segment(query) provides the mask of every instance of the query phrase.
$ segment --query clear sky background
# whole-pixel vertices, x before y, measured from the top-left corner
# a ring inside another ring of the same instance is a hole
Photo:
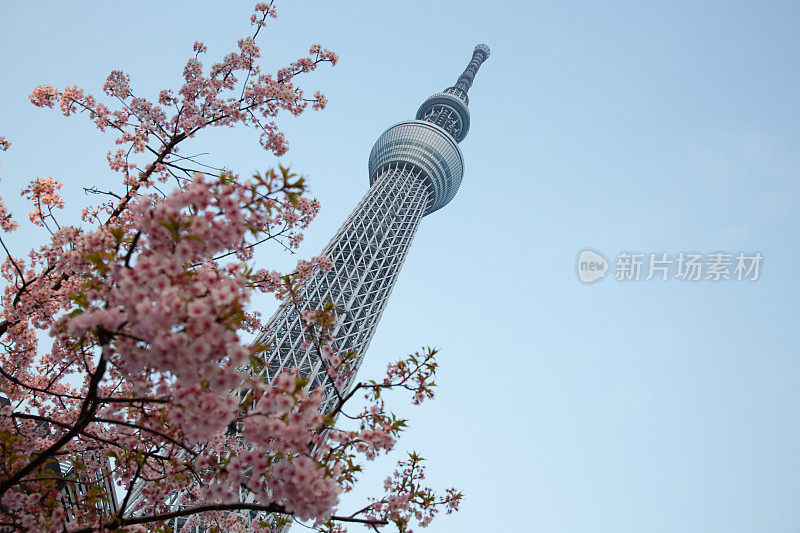
[[[467,494],[461,513],[436,520],[429,532],[529,531],[575,533],[800,532],[797,497],[800,492],[800,379],[798,310],[800,170],[800,5],[796,2],[488,2],[401,2],[280,2],[278,19],[262,37],[265,67],[280,67],[318,41],[341,55],[338,67],[324,66],[301,84],[310,93],[319,88],[330,98],[327,111],[279,119],[292,147],[281,161],[306,174],[323,208],[296,257],[268,247],[257,253],[258,265],[288,268],[300,257],[317,255],[368,188],[367,157],[374,140],[391,124],[412,117],[422,100],[455,82],[480,41],[493,50],[470,91],[472,128],[462,144],[466,175],[452,204],[423,220],[361,371],[362,379],[381,375],[387,362],[427,344],[442,348],[438,396],[433,403],[410,408],[406,397],[393,397],[397,411],[412,421],[393,458],[369,464],[362,488],[344,498],[341,511],[358,507],[365,496],[377,492],[390,465],[405,449],[416,449],[429,459],[429,483],[435,487],[457,486]],[[0,19],[0,49],[4,50],[0,91],[0,131],[14,146],[0,157],[1,195],[26,219],[17,191],[32,178],[52,175],[64,181],[68,212],[79,213],[84,187],[115,181],[104,160],[112,141],[80,117],[67,119],[29,104],[28,95],[38,84],[77,85],[98,94],[110,69],[125,69],[137,94],[154,97],[159,89],[176,87],[194,40],[206,41],[211,59],[222,56],[248,29],[249,2],[50,2],[8,2]],[[765,257],[756,282],[615,281],[612,277],[587,286],[576,278],[576,255],[589,246],[613,261],[619,252],[759,252]],[[276,164],[250,131],[225,129],[206,134],[183,152],[209,152],[206,162],[247,174]],[[10,241],[18,253],[45,237],[26,223]],[[269,315],[277,302],[264,297],[254,303]]]

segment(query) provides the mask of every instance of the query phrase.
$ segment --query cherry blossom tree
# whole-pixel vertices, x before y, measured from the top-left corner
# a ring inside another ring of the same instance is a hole
[[[203,63],[207,46],[197,41],[183,71],[183,84],[176,90],[162,90],[154,102],[136,94],[128,74],[112,71],[99,99],[75,86],[59,90],[45,84],[32,90],[31,104],[89,118],[99,130],[116,132],[115,147],[107,153],[108,167],[122,180],[117,189],[86,188],[99,201],[82,209],[80,226],[61,225],[56,214],[66,206],[58,192],[63,185],[51,177],[34,179],[21,193],[31,203],[30,222],[43,230],[42,244],[22,255],[13,253],[0,237],[6,257],[0,268],[4,281],[0,327],[0,526],[3,531],[128,531],[165,528],[170,524],[203,525],[208,531],[273,530],[296,518],[321,531],[340,531],[353,522],[376,530],[388,524],[407,532],[415,522],[426,526],[438,511],[456,511],[462,496],[452,488],[439,495],[424,485],[423,458],[412,452],[385,481],[386,492],[354,510],[338,510],[339,495],[355,486],[364,461],[391,450],[407,422],[388,412],[381,393],[389,389],[408,389],[415,404],[433,397],[436,351],[428,348],[390,365],[384,379],[358,383],[348,391],[341,387],[354,368],[352,353],[336,353],[332,346],[333,305],[311,310],[298,296],[301,283],[315,271],[332,267],[325,257],[311,258],[285,274],[253,265],[254,247],[273,240],[295,249],[320,205],[308,196],[304,179],[283,166],[245,179],[226,170],[212,172],[179,150],[210,127],[235,126],[255,129],[265,150],[279,156],[287,151],[287,141],[274,120],[281,111],[299,115],[309,108],[323,110],[327,99],[318,91],[308,98],[296,82],[325,63],[336,64],[337,54],[314,44],[306,55],[273,73],[262,71],[257,37],[276,14],[272,3],[257,3],[251,18],[252,35],[238,40],[235,50],[207,68]],[[309,378],[288,370],[269,383],[261,375],[263,346],[251,345],[245,340],[262,327],[259,315],[246,307],[254,291],[290,299],[302,315],[339,401],[331,412],[320,412],[323,389],[309,390]],[[12,232],[20,226],[0,199],[0,231]],[[110,507],[112,485],[118,506]],[[0,151],[11,145],[0,136]]]

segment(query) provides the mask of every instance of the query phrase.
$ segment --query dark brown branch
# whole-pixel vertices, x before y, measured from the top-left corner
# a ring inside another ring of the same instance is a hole
[[[133,398],[111,397],[98,397],[97,400],[100,403],[139,403],[137,402],[146,403],[158,403],[160,404],[169,403],[169,400],[157,398]]]
[[[119,420],[109,419],[95,417],[91,420],[95,422],[106,423],[112,425],[118,425],[147,432],[157,436],[193,455],[197,455],[197,452],[188,447],[171,437],[157,430],[141,425]]]
[[[84,430],[91,421],[98,406],[96,402],[98,386],[105,373],[107,365],[106,355],[102,353],[96,369],[91,375],[86,397],[83,403],[78,417],[71,429],[44,451],[38,454],[27,464],[6,479],[0,481],[0,497],[30,473],[47,462],[57,452]],[[101,343],[105,344],[102,339],[104,335],[100,331]]]
[[[38,388],[23,382],[13,376],[0,366],[0,374],[13,383],[21,387],[31,391],[58,397],[61,398],[67,398],[75,400],[82,400],[85,398],[66,394],[60,394],[44,389]]]
[[[83,187],[84,193],[89,195],[89,193],[98,195],[102,194],[112,196],[118,199],[118,200],[122,200],[122,197],[115,193],[111,191],[103,191],[99,189],[95,186],[91,187]]]
[[[183,509],[166,513],[136,517],[117,517],[113,520],[103,525],[104,528],[111,529],[134,525],[168,521],[172,519],[212,511],[230,511],[247,510],[268,513],[290,514],[281,506],[273,503],[266,505],[254,503],[223,503],[219,504],[212,504]],[[389,521],[383,520],[375,520],[333,515],[330,520],[342,522],[359,523],[375,527],[387,525]],[[71,533],[93,533],[94,529],[90,527],[71,531]]]
[[[149,178],[155,170],[158,165],[163,163],[165,159],[178,144],[187,138],[186,133],[179,133],[172,138],[164,147],[160,152],[156,160],[148,166],[144,172],[139,178],[136,184],[133,185],[124,198],[112,212],[109,217],[106,223],[120,215],[124,210],[132,199],[134,194]]]

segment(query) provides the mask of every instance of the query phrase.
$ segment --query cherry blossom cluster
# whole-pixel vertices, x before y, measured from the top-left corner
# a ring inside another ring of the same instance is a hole
[[[323,395],[321,388],[309,393],[303,390],[306,382],[293,373],[283,373],[277,377],[274,383],[263,394],[245,420],[242,435],[252,448],[242,456],[242,462],[250,467],[247,486],[257,498],[275,502],[298,518],[304,520],[313,518],[320,522],[328,521],[342,489],[337,482],[334,469],[327,468],[319,455],[311,452],[315,446],[323,442],[319,436],[324,424],[324,418],[319,411]]]
[[[154,502],[153,512],[165,511],[161,503],[186,486],[186,476],[198,471],[193,463],[198,447],[223,452],[230,447],[214,445],[230,425],[241,419],[248,446],[282,454],[284,468],[295,464],[286,454],[308,452],[311,438],[322,422],[318,394],[307,405],[276,425],[241,405],[234,393],[248,376],[240,370],[249,363],[254,349],[241,343],[238,330],[247,317],[244,310],[253,282],[245,264],[237,261],[222,263],[213,258],[249,249],[248,236],[268,233],[279,222],[290,229],[308,223],[317,210],[301,200],[302,189],[286,168],[269,179],[242,180],[227,174],[212,180],[196,174],[192,182],[164,197],[141,197],[116,219],[118,225],[104,225],[91,232],[67,226],[55,232],[50,244],[31,254],[31,265],[21,258],[7,259],[2,274],[13,283],[6,287],[5,316],[11,343],[4,365],[10,400],[22,402],[31,389],[50,400],[39,408],[36,420],[47,423],[42,445],[58,443],[68,434],[59,430],[78,426],[82,435],[62,444],[64,452],[85,452],[88,446],[113,442],[117,479],[133,485],[137,477],[161,480],[142,491],[144,501]],[[292,484],[275,474],[263,473],[261,479],[283,511],[299,516],[327,518],[341,488],[332,477],[307,479],[308,463],[298,460]],[[30,326],[48,329],[54,340],[52,352],[37,356]],[[88,389],[70,386],[48,376],[76,374],[81,368],[87,369]],[[209,487],[222,487],[231,495],[239,492],[228,471],[223,482],[212,476],[201,481],[207,498]],[[250,390],[282,391],[281,383],[251,385]],[[324,269],[329,262],[319,258],[300,266],[306,276],[309,265]],[[20,452],[6,470],[17,469],[29,459]],[[271,429],[265,433],[251,431],[265,422]],[[168,453],[151,452],[167,446]],[[275,408],[266,398],[262,405]],[[13,411],[7,421],[19,418]],[[322,485],[329,496],[321,498]],[[286,405],[279,414],[288,416]],[[39,273],[32,266],[45,267]]]
[[[35,179],[25,188],[21,192],[22,196],[32,201],[34,206],[33,211],[28,216],[30,221],[36,225],[41,226],[46,225],[46,219],[49,218],[55,219],[52,213],[52,208],[62,209],[64,206],[64,201],[56,191],[62,188],[62,184],[50,177]],[[43,210],[47,210],[46,214]]]
[[[18,223],[14,221],[11,214],[0,196],[0,229],[5,232],[9,232],[13,231],[18,227]],[[10,148],[11,144],[4,136],[0,136],[0,151],[6,151]]]
[[[255,5],[255,13],[251,15],[250,21],[252,25],[262,27],[266,26],[265,15],[275,18],[277,17],[277,13],[272,3],[260,2]]]
[[[0,229],[6,232],[10,232],[15,230],[19,225],[16,221],[14,221],[11,213],[3,201],[1,196],[0,199]]]
[[[74,85],[59,91],[47,85],[34,88],[29,100],[38,107],[58,107],[64,115],[84,114],[101,130],[116,131],[116,147],[107,154],[109,168],[121,175],[121,192],[85,189],[106,199],[82,211],[85,227],[59,225],[53,212],[64,207],[59,182],[50,177],[33,180],[21,193],[34,204],[29,221],[50,231],[48,241],[20,257],[7,251],[0,272],[4,284],[0,300],[0,524],[25,531],[142,531],[167,525],[174,518],[189,518],[188,524],[212,524],[224,531],[271,531],[289,519],[305,520],[319,531],[345,531],[341,524],[355,521],[377,527],[393,522],[404,532],[412,518],[425,525],[439,508],[455,508],[461,496],[453,491],[441,497],[421,485],[421,468],[402,466],[386,497],[349,516],[336,515],[340,495],[354,486],[363,463],[391,450],[407,423],[386,410],[381,391],[397,387],[411,391],[415,404],[434,395],[435,350],[415,354],[390,366],[385,380],[352,384],[356,367],[353,353],[338,351],[332,334],[338,317],[332,303],[311,309],[300,297],[305,280],[334,267],[324,256],[300,261],[289,274],[252,266],[254,247],[275,240],[291,251],[319,210],[319,203],[307,196],[305,180],[284,166],[245,179],[227,171],[201,172],[190,158],[178,158],[179,145],[209,127],[244,125],[258,130],[263,147],[279,156],[287,150],[286,140],[272,119],[282,110],[297,115],[309,106],[321,110],[327,101],[319,91],[307,100],[293,80],[325,62],[336,64],[338,56],[318,45],[273,75],[261,72],[256,37],[276,13],[272,3],[257,3],[251,19],[253,35],[237,40],[236,49],[206,69],[200,60],[208,47],[196,41],[178,90],[162,90],[154,102],[136,95],[128,74],[113,70],[102,87],[107,98],[116,102],[116,110]],[[265,381],[263,346],[247,344],[245,336],[263,328],[259,314],[247,309],[253,290],[289,299],[306,320],[306,348],[319,351],[329,383],[311,391],[309,377],[292,370]],[[99,481],[109,476],[122,495],[116,515],[107,514],[110,496]],[[0,227],[9,232],[18,225],[0,201]],[[348,412],[360,390],[367,403]],[[73,504],[64,506],[64,487],[72,490]],[[349,429],[338,426],[339,416],[355,421]],[[48,349],[39,348],[41,334],[49,335]],[[157,184],[175,178],[173,191]],[[10,144],[0,136],[0,151]],[[323,413],[332,398],[336,407]]]
[[[457,510],[463,498],[461,493],[452,488],[446,490],[444,496],[438,496],[429,488],[421,486],[425,476],[424,458],[413,452],[408,454],[408,460],[398,462],[398,468],[384,481],[384,489],[388,493],[383,498],[373,503],[367,514],[374,519],[383,518],[394,523],[401,533],[413,533],[409,526],[413,520],[417,521],[421,527],[426,527],[440,510],[444,510],[447,515]]]
[[[436,351],[429,349],[421,355],[418,351],[407,358],[388,365],[387,373],[382,385],[388,385],[395,388],[400,387],[410,390],[414,392],[412,403],[419,406],[425,399],[433,399],[435,384],[433,380],[438,364],[435,359]],[[374,393],[379,393],[380,389],[375,387]]]

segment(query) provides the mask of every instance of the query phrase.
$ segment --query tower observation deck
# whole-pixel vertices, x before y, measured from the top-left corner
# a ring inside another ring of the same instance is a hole
[[[469,64],[454,85],[427,98],[417,111],[415,120],[402,121],[388,128],[373,145],[368,162],[370,189],[321,253],[334,263],[329,273],[316,272],[303,284],[299,296],[310,307],[323,307],[328,301],[334,305],[338,319],[333,330],[333,348],[341,353],[353,350],[357,369],[368,347],[414,236],[422,218],[447,205],[455,196],[463,176],[463,156],[458,145],[467,135],[470,124],[467,93],[481,64],[490,56],[489,47],[480,43],[474,50]],[[310,380],[311,389],[321,385],[327,389],[322,411],[330,411],[335,405],[336,398],[314,343],[304,337],[303,319],[290,301],[284,301],[256,342],[269,346],[264,353],[266,378],[270,380],[285,369],[297,368],[300,374]],[[346,392],[352,385],[354,373],[340,392]]]

